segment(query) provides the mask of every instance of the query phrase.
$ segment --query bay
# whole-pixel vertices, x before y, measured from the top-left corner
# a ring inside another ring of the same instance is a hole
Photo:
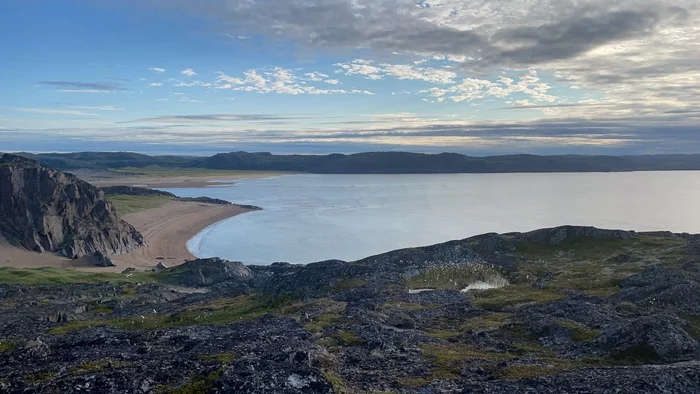
[[[278,261],[306,263],[328,259],[354,260],[395,249],[433,244],[489,232],[527,231],[539,228],[570,224],[643,231],[666,230],[677,232],[700,232],[700,172],[694,171],[671,172],[500,174],[342,175],[289,175],[271,178],[241,180],[232,185],[195,189],[167,189],[178,195],[188,197],[205,195],[238,203],[262,206],[264,210],[237,216],[209,227],[189,242],[188,247],[198,257],[216,256],[249,264],[268,264]]]

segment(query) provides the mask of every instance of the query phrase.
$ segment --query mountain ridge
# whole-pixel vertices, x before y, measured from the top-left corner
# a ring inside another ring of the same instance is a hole
[[[549,156],[522,154],[478,157],[452,153],[429,154],[405,152],[370,152],[350,154],[306,155],[274,155],[268,152],[239,152],[218,153],[210,157],[178,156],[171,155],[153,156],[130,152],[90,152],[33,154],[24,152],[17,154],[40,162],[45,165],[62,170],[89,169],[108,169],[156,167],[169,168],[197,168],[227,170],[287,171],[326,174],[400,174],[423,173],[506,173],[551,172],[606,172],[700,170],[700,154],[675,154],[624,156],[553,155]]]

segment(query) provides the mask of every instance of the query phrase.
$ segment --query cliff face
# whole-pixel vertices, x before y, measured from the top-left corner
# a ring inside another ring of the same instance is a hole
[[[99,251],[105,254],[118,254],[127,252],[144,245],[143,237],[134,227],[119,218],[110,203],[104,199],[104,195],[101,190],[71,175],[42,166],[36,162],[19,156],[5,154],[0,160],[0,234],[28,249],[39,252],[54,252],[69,258],[79,258]]]

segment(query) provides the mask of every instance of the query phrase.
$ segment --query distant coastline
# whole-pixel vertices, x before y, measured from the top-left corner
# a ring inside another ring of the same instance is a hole
[[[620,172],[645,171],[700,170],[700,154],[680,154],[625,156],[607,156],[559,155],[543,156],[523,154],[478,157],[452,153],[430,154],[403,152],[372,152],[352,154],[306,155],[275,155],[268,153],[233,152],[216,154],[210,157],[176,156],[152,156],[127,152],[82,152],[78,153],[44,153],[40,154],[20,153],[45,165],[69,172],[89,170],[126,175],[181,174],[185,171],[197,173],[188,175],[208,175],[227,180],[226,171],[234,171],[231,178],[264,176],[273,171],[277,176],[282,172],[329,174],[416,174],[439,173],[507,173],[577,172]]]

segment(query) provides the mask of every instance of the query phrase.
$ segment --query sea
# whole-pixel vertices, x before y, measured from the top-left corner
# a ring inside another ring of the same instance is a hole
[[[331,259],[350,261],[401,248],[429,245],[491,232],[519,232],[562,225],[585,225],[605,228],[644,231],[667,230],[678,232],[700,233],[700,171],[669,171],[664,172],[584,173],[349,175],[321,175],[299,174],[257,179],[238,180],[232,185],[213,183],[210,188],[166,189],[183,197],[207,196],[244,204],[259,205],[263,210],[239,215],[210,226],[188,242],[188,249],[198,257],[219,257],[248,264],[270,264],[274,262],[307,263]]]

